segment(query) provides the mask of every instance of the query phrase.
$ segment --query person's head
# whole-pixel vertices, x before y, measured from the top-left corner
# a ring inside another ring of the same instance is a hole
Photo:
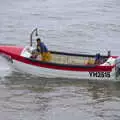
[[[41,43],[41,39],[39,38],[37,38],[36,42],[37,40],[37,44],[40,44]]]

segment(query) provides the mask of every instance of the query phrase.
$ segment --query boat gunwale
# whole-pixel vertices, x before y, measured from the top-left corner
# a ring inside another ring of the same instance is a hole
[[[60,55],[58,54],[63,55],[74,56],[78,57],[76,56],[80,57],[78,56],[87,57],[95,57],[95,55],[90,54],[92,55],[86,54],[84,54],[80,53],[82,54],[74,53],[63,52],[55,51],[51,51],[50,49],[50,53],[56,54]],[[105,58],[109,58],[109,56],[105,55],[101,55],[101,57]]]

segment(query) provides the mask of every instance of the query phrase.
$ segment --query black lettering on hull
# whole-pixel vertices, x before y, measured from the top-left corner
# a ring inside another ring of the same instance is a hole
[[[103,78],[110,78],[111,76],[110,77],[110,72],[89,72],[90,77],[96,77],[100,78],[98,77]]]

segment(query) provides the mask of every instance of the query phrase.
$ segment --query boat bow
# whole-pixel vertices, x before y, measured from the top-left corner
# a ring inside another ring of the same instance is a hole
[[[23,49],[23,47],[11,46],[0,46],[0,53],[3,54],[8,55],[12,57],[14,55],[19,55],[19,57]]]

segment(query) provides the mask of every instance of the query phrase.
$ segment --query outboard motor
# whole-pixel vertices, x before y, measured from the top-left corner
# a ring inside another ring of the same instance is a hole
[[[117,78],[120,77],[120,57],[119,57],[115,60],[116,68],[115,66],[116,76]]]

